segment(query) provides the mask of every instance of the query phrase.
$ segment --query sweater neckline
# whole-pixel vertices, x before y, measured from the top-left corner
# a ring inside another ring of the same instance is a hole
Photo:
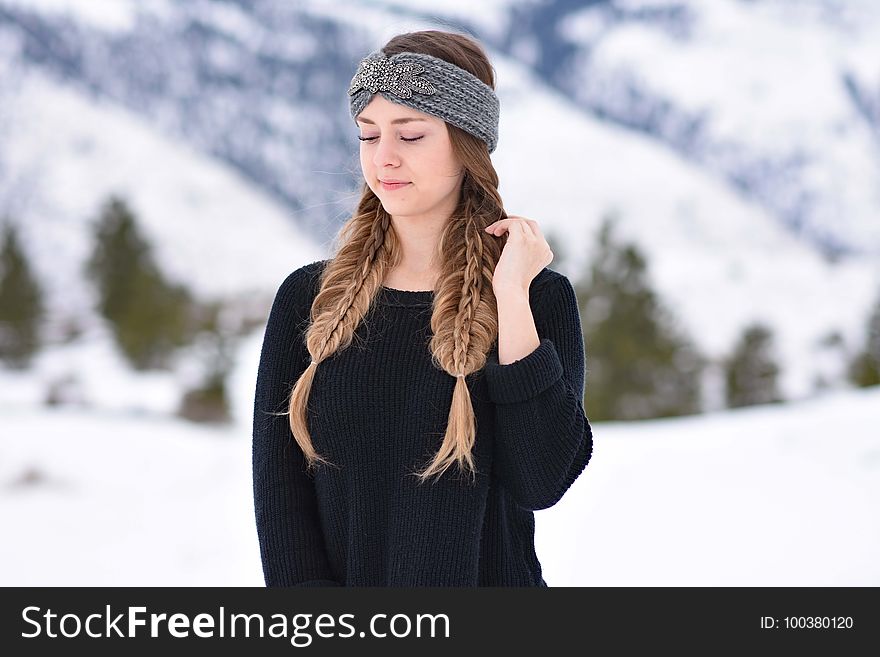
[[[405,306],[414,306],[429,305],[433,304],[434,290],[400,290],[382,285],[380,299],[388,305]]]

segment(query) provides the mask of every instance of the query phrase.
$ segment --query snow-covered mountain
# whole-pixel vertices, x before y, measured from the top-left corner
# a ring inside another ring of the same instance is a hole
[[[79,269],[91,250],[92,225],[97,218],[100,202],[110,194],[120,194],[130,203],[140,223],[139,227],[156,247],[161,268],[173,279],[184,281],[204,298],[246,292],[264,293],[297,262],[322,256],[323,250],[298,229],[287,208],[258,187],[248,182],[230,165],[163,134],[125,108],[89,98],[35,70],[17,81],[15,103],[15,127],[4,138],[4,157],[16,166],[9,186],[14,213],[20,208],[27,242],[53,295],[52,308],[73,314],[91,301]]]
[[[76,0],[1,0],[0,27],[6,39],[15,41],[25,60],[87,93],[130,108],[160,129],[238,168],[245,176],[297,211],[317,201],[331,204],[297,217],[302,226],[328,228],[348,206],[336,196],[349,189],[354,139],[342,90],[359,55],[400,28],[444,21],[474,31],[494,52],[526,65],[542,82],[538,93],[555,88],[583,114],[637,132],[721,180],[739,195],[755,201],[788,229],[831,255],[855,251],[880,255],[880,45],[880,6],[867,0],[605,0],[496,1],[402,2],[231,0],[81,2]]]
[[[0,0],[0,208],[23,228],[25,245],[49,289],[53,322],[72,315],[89,326],[91,296],[79,272],[89,249],[88,229],[104,196],[114,190],[128,195],[167,272],[205,295],[262,293],[267,298],[289,270],[321,256],[356,199],[358,146],[344,93],[358,58],[399,31],[450,26],[472,30],[486,44],[496,68],[502,107],[500,144],[493,155],[507,211],[536,219],[566,249],[552,266],[576,279],[589,260],[591,240],[603,214],[620,215],[619,233],[643,247],[656,288],[704,352],[715,359],[727,353],[744,325],[758,319],[774,327],[784,393],[791,398],[811,394],[816,377],[841,383],[840,360],[830,360],[818,345],[829,332],[839,330],[850,350],[863,343],[866,315],[880,285],[880,146],[875,118],[880,59],[868,35],[878,16],[870,2],[851,2],[835,13],[836,2],[707,2],[447,2],[261,1]]]
[[[871,0],[562,0],[534,1],[496,0],[476,13],[472,1],[443,2],[444,12],[487,38],[497,49],[528,65],[543,80],[588,114],[639,133],[722,181],[738,195],[756,202],[785,227],[829,256],[853,252],[880,256],[880,38],[880,4]],[[397,4],[430,12],[431,0],[409,0]]]

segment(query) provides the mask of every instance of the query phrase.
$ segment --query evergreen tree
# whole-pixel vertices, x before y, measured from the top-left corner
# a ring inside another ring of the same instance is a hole
[[[851,381],[859,387],[866,387],[880,384],[880,296],[879,294],[872,311],[868,319],[866,344],[862,352],[857,355],[850,364],[848,373]]]
[[[726,400],[727,406],[731,408],[782,401],[777,388],[777,378],[780,370],[772,358],[772,331],[766,326],[756,323],[745,328],[731,356],[724,360]]]
[[[40,346],[40,324],[45,312],[43,294],[36,278],[19,243],[17,232],[8,217],[4,224],[0,254],[0,359],[13,368],[22,369],[26,367]]]
[[[677,333],[670,316],[649,286],[645,258],[634,244],[619,244],[612,235],[614,218],[608,215],[600,228],[589,280],[578,291],[587,355],[586,385],[584,406],[591,420],[630,420],[692,414],[700,411],[700,378],[705,362],[688,340]]]
[[[102,208],[95,234],[95,250],[86,265],[86,274],[98,288],[100,313],[109,321],[120,349],[136,369],[168,367],[172,351],[188,342],[195,330],[192,315],[193,301],[184,287],[167,283],[154,261],[150,246],[140,234],[134,216],[122,199],[114,196],[109,199]]]

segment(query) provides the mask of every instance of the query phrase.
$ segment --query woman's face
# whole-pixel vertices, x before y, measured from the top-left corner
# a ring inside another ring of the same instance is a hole
[[[446,123],[442,119],[390,101],[377,93],[357,117],[360,134],[360,161],[364,177],[368,185],[381,201],[384,208],[394,218],[411,217],[416,219],[445,220],[451,215],[457,205],[463,170],[453,152]],[[405,185],[389,186],[383,184],[383,180],[404,181]]]

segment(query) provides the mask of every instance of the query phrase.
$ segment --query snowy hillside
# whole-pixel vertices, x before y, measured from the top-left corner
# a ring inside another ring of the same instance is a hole
[[[357,37],[335,22],[310,15],[296,3],[230,3],[211,0],[134,2],[120,0],[105,14],[97,3],[67,0],[0,0],[0,45],[31,69],[37,69],[88,96],[126,109],[157,131],[237,170],[243,178],[285,207],[294,223],[324,241],[351,204],[352,177],[357,165],[353,124],[342,112],[347,81]]]
[[[290,66],[293,74],[306,74],[317,45],[300,34],[314,21],[351,39],[325,72],[313,71],[304,80],[344,81],[355,58],[398,31],[436,26],[376,3],[367,11],[329,3],[276,4],[117,2],[109,12],[75,0],[0,1],[0,45],[6,54],[0,96],[9,100],[0,116],[0,199],[24,232],[24,243],[49,289],[53,318],[76,316],[89,327],[92,298],[79,272],[89,247],[88,232],[102,197],[113,190],[128,194],[167,274],[192,285],[201,296],[258,292],[265,302],[288,271],[325,255],[329,238],[354,201],[356,134],[336,89],[301,88],[303,103],[269,88],[259,66]],[[880,258],[851,256],[829,263],[811,241],[788,229],[765,203],[732,186],[713,170],[673,149],[657,134],[598,117],[529,68],[503,50],[492,53],[502,102],[501,139],[494,158],[507,211],[538,220],[545,232],[565,244],[553,267],[576,279],[590,259],[590,241],[604,213],[619,213],[621,235],[638,243],[648,255],[649,274],[666,302],[710,359],[723,357],[747,322],[764,321],[774,327],[784,395],[792,399],[809,396],[817,378],[841,384],[841,358],[824,355],[817,345],[829,332],[840,331],[850,351],[863,342],[866,315],[880,285]],[[844,196],[874,169],[856,156],[846,166],[863,166],[836,187]],[[871,203],[846,216],[862,237],[872,230]],[[512,12],[510,3],[498,1],[469,16],[488,26],[491,12]],[[144,85],[147,64],[171,75],[157,87]],[[735,114],[744,110],[735,95],[716,100]],[[284,42],[268,26],[275,15],[290,35]],[[328,211],[336,222],[323,231],[314,226]],[[51,352],[52,361],[65,360],[77,349]],[[444,11],[461,16],[463,4],[447,3]],[[343,179],[331,189],[310,178]],[[47,48],[46,38],[59,39],[67,45]],[[340,141],[326,140],[325,128],[339,134]],[[252,133],[249,122],[258,121],[266,130]],[[318,113],[331,122],[315,130]],[[84,375],[76,358],[67,365]],[[306,165],[295,160],[314,153]],[[326,110],[337,102],[338,115]]]
[[[304,262],[320,258],[325,250],[296,228],[286,209],[243,178],[228,165],[165,136],[124,109],[109,103],[91,100],[36,71],[29,71],[15,86],[15,105],[9,109],[12,128],[5,136],[3,157],[13,164],[16,177],[7,184],[12,206],[8,211],[23,233],[23,240],[43,282],[47,285],[52,322],[60,316],[77,317],[87,326],[92,299],[81,269],[92,248],[92,230],[101,204],[110,193],[122,195],[133,208],[163,270],[174,280],[186,282],[202,298],[251,293],[270,295],[286,274]]]
[[[595,453],[586,471],[559,504],[536,514],[538,554],[546,562],[547,583],[599,586],[880,586],[880,567],[875,556],[880,548],[880,519],[875,509],[880,505],[880,389],[831,394],[823,399],[789,405],[722,412],[699,418],[632,423],[602,423],[597,426]]]
[[[580,12],[565,23],[565,39],[594,44],[571,59],[566,86],[576,101],[653,135],[692,162],[720,176],[745,197],[754,199],[792,230],[829,253],[853,250],[880,257],[880,117],[866,113],[865,100],[880,101],[880,14],[877,3],[760,2],[687,0],[663,2],[622,2],[625,7],[674,7],[682,15],[673,31],[661,23],[616,20],[612,11]],[[850,13],[839,10],[849,4]]]
[[[358,58],[399,30],[453,26],[473,30],[495,55],[530,67],[543,84],[528,91],[553,88],[581,113],[643,135],[758,205],[785,228],[825,254],[880,254],[880,101],[880,8],[868,0],[704,0],[549,0],[513,0],[429,2],[334,0],[223,2],[214,0],[172,1],[0,0],[0,42],[6,41],[30,63],[85,91],[125,106],[198,149],[223,159],[295,210],[314,207],[297,221],[325,237],[345,210],[349,179],[358,165],[349,155],[357,146],[340,89],[345,88]]]
[[[469,0],[442,2],[444,16],[484,36],[498,50],[525,64],[577,106],[579,110],[641,134],[729,186],[736,194],[756,202],[785,228],[829,256],[854,252],[880,257],[880,65],[880,3],[870,0],[497,0],[477,5]],[[427,16],[437,10],[430,0],[390,3],[402,11]]]
[[[536,513],[536,548],[549,586],[701,586],[880,586],[880,520],[875,510],[880,502],[880,434],[876,432],[880,390],[839,393],[820,400],[664,421],[594,424],[594,453],[585,471],[556,506]],[[0,450],[0,519],[9,537],[0,543],[0,584],[10,586],[87,585],[134,586],[174,585],[255,586],[263,585],[253,512],[247,396],[255,373],[249,365],[236,374],[238,424],[225,430],[211,430],[157,416],[65,409],[4,408]]]

